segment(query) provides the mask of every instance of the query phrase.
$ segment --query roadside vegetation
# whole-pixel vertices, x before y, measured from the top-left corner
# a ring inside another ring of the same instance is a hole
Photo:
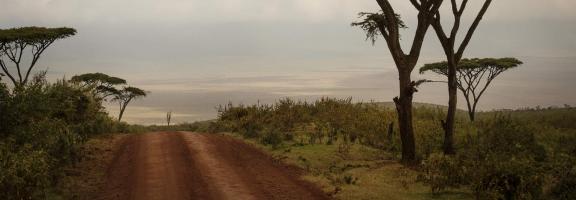
[[[0,172],[0,195],[4,199],[43,199],[50,195],[52,187],[65,175],[63,168],[75,164],[84,156],[80,150],[84,143],[96,136],[107,133],[124,133],[138,131],[137,128],[122,122],[118,122],[110,117],[102,105],[103,100],[95,97],[89,90],[85,90],[77,84],[72,83],[66,80],[59,80],[54,83],[46,82],[45,73],[39,73],[27,84],[11,89],[7,88],[4,83],[0,83]]]
[[[280,160],[298,165],[307,171],[311,180],[318,183],[339,199],[427,199],[431,198],[448,199],[574,199],[576,171],[576,127],[573,122],[576,118],[576,109],[567,106],[563,108],[540,108],[505,111],[479,112],[475,122],[470,122],[465,111],[457,111],[455,143],[457,152],[454,156],[443,154],[443,130],[438,123],[445,115],[446,107],[425,105],[416,107],[414,111],[414,124],[418,163],[414,165],[400,165],[401,145],[395,111],[379,103],[353,103],[351,99],[338,99],[324,98],[312,103],[283,99],[272,105],[228,105],[220,107],[218,121],[210,122],[209,131],[214,132],[231,132],[261,146],[270,151]]]
[[[72,168],[84,158],[86,153],[84,144],[91,139],[106,133],[123,133],[143,131],[142,127],[134,126],[112,119],[104,109],[103,103],[107,101],[106,94],[113,97],[125,94],[113,89],[112,85],[123,85],[125,81],[118,78],[91,82],[87,79],[81,80],[76,77],[71,80],[61,79],[51,83],[46,80],[46,71],[34,72],[33,68],[38,64],[40,56],[49,46],[57,40],[66,38],[74,35],[76,31],[70,28],[57,28],[26,27],[0,30],[0,65],[3,71],[0,75],[0,199],[45,199],[58,197],[60,192],[55,186],[60,184],[70,173],[68,169]],[[22,58],[31,55],[30,64],[26,66]],[[128,104],[123,99],[120,104]]]

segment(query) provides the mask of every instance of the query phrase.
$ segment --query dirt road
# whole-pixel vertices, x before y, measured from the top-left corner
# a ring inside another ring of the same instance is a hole
[[[98,199],[135,199],[142,200],[161,199],[169,200],[192,199],[224,199],[243,200],[276,199],[329,199],[324,193],[309,183],[299,179],[299,173],[297,169],[276,162],[258,149],[230,137],[221,135],[188,133],[153,133],[129,136],[121,145],[108,171],[108,180]]]

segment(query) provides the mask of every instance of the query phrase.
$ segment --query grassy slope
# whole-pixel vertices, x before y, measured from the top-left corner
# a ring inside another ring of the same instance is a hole
[[[432,196],[430,189],[417,181],[416,172],[399,164],[395,155],[357,144],[352,146],[348,153],[341,153],[338,145],[317,144],[313,145],[301,145],[286,142],[279,147],[273,148],[259,144],[256,140],[244,140],[258,146],[284,162],[298,166],[304,169],[308,172],[305,178],[320,185],[328,193],[334,194],[335,199],[464,199],[474,199],[469,190],[449,190],[438,196]],[[536,136],[541,143],[547,146],[551,146],[562,140],[562,136],[568,134],[574,134],[576,129],[573,122],[576,117],[576,109],[562,109],[525,110],[521,111],[495,111],[478,113],[479,119],[486,118],[492,118],[497,115],[509,115],[539,128]],[[467,121],[467,117],[461,112],[462,120]],[[424,107],[432,107],[438,107],[427,103]],[[355,183],[346,183],[346,178],[351,181]],[[462,125],[461,129],[469,126]],[[239,138],[241,136],[233,135]]]
[[[430,199],[434,198],[439,199],[472,199],[472,194],[460,191],[449,191],[437,196],[433,196],[429,188],[416,181],[416,172],[403,166],[393,159],[393,155],[388,155],[378,150],[360,145],[353,145],[347,153],[342,153],[339,149],[339,145],[327,145],[323,144],[309,145],[285,144],[276,148],[260,145],[257,141],[244,139],[249,143],[253,144],[268,152],[278,159],[290,164],[296,165],[306,170],[307,174],[304,178],[319,185],[328,193],[332,194],[337,199],[388,199],[393,200]],[[240,136],[232,134],[235,137],[240,138]]]

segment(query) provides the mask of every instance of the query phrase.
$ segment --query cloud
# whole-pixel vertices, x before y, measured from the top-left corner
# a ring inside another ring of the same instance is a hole
[[[161,1],[153,0],[105,0],[89,1],[67,0],[2,0],[3,10],[0,16],[9,17],[15,20],[15,16],[19,16],[24,21],[53,21],[70,22],[79,21],[93,23],[119,23],[168,22],[173,23],[178,22],[211,23],[257,21],[277,21],[290,20],[318,22],[352,15],[368,5],[374,6],[373,2],[352,0],[220,0],[165,0]]]
[[[356,13],[363,11],[375,11],[379,9],[375,1],[371,0],[165,0],[161,1],[153,0],[105,0],[89,1],[67,0],[1,0],[3,11],[0,15],[6,21],[25,21],[30,22],[37,21],[56,22],[111,23],[204,23],[208,24],[237,22],[282,21],[319,22],[339,20],[349,21],[355,18]],[[495,1],[486,16],[488,20],[507,20],[558,19],[575,17],[576,13],[572,11],[576,5],[576,1],[570,0],[508,0],[504,1]],[[393,0],[392,3],[395,7],[397,12],[402,14],[411,19],[416,10],[410,4],[404,0]],[[471,1],[468,13],[473,14],[480,8],[482,1]],[[449,7],[446,2],[445,9]]]
[[[336,88],[340,87],[338,84],[340,79],[350,76],[350,74],[318,72],[305,72],[307,73],[276,75],[259,73],[258,75],[238,76],[226,76],[194,77],[177,79],[141,81],[136,83],[141,87],[154,91],[169,92],[186,92],[190,93],[207,92],[217,92],[250,91],[256,91],[271,92],[279,94],[283,91],[287,91],[287,93],[293,93],[293,90],[304,88],[318,90]]]

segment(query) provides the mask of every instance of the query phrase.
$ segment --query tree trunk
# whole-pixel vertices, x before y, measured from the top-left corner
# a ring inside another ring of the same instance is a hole
[[[474,111],[470,111],[468,112],[470,121],[473,122],[475,121],[475,112]]]
[[[480,99],[476,98],[474,100],[474,105],[473,103],[470,119],[473,123],[475,120],[475,116],[476,112],[477,104],[479,100]]]
[[[416,152],[415,141],[412,122],[412,102],[414,90],[411,82],[410,71],[404,70],[399,70],[400,88],[400,97],[394,99],[396,106],[398,114],[398,121],[400,130],[400,134],[402,143],[402,161],[405,163],[414,163],[416,160]]]
[[[388,134],[387,134],[389,142],[390,142],[391,145],[393,141],[394,132],[393,128],[394,130],[394,122],[390,122],[388,125]]]
[[[472,123],[474,120],[474,116],[475,110],[471,104],[470,102],[470,98],[469,95],[466,94],[466,90],[462,89],[460,89],[461,91],[464,95],[467,105],[469,118]]]
[[[457,101],[457,92],[456,69],[456,61],[452,58],[448,60],[448,91],[449,95],[448,110],[446,121],[442,123],[445,134],[444,142],[443,146],[444,154],[451,155],[455,154],[454,143],[453,139],[455,118]]]
[[[128,104],[125,104],[121,103],[120,106],[120,111],[118,119],[118,123],[119,121],[120,123],[122,118],[127,105]]]

